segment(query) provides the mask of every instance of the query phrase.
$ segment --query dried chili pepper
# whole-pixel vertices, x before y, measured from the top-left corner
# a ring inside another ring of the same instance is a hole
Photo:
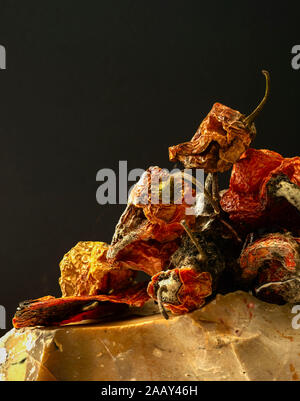
[[[134,187],[129,198],[128,204],[117,225],[110,248],[107,254],[108,261],[119,266],[143,271],[152,276],[163,269],[168,263],[170,257],[178,247],[178,239],[185,230],[180,223],[184,218],[189,226],[195,223],[195,216],[186,214],[186,210],[195,202],[193,187],[186,182],[184,186],[182,174],[173,175],[158,167],[150,167],[143,175],[140,180]],[[170,195],[170,199],[163,199],[166,193]]]
[[[169,148],[169,159],[174,162],[178,161],[182,162],[185,168],[201,168],[208,172],[223,172],[231,168],[232,164],[236,162],[244,151],[249,147],[256,134],[256,129],[253,122],[256,117],[263,107],[267,99],[269,92],[269,75],[267,71],[263,70],[266,80],[266,89],[264,98],[256,109],[247,117],[246,117],[238,111],[230,108],[219,103],[215,103],[209,113],[200,125],[193,138],[189,141]]]
[[[115,292],[115,293],[106,295],[80,296],[57,298],[49,296],[33,300],[25,301],[21,303],[13,319],[13,324],[15,328],[38,326],[57,326],[79,322],[85,320],[98,319],[96,320],[107,318],[108,316],[117,315],[125,311],[128,305],[139,307],[143,306],[145,302],[149,299],[146,289],[147,283],[139,283],[125,290]]]
[[[190,183],[182,180],[187,176],[183,177],[181,171],[176,174],[170,174],[167,170],[157,167],[150,167],[143,175],[138,183],[134,187],[129,198],[128,203],[142,209],[144,214],[148,221],[151,234],[151,238],[161,242],[171,241],[179,237],[184,231],[180,223],[182,219],[186,219],[188,224],[193,224],[195,219],[193,215],[187,215],[185,210],[195,203],[195,193]],[[149,238],[149,233],[146,233],[144,237]]]
[[[209,296],[212,292],[212,279],[210,273],[206,272],[198,272],[192,267],[188,267],[179,269],[177,268],[170,270],[161,272],[153,276],[148,288],[148,294],[154,299],[158,300],[162,313],[167,319],[168,317],[162,305],[174,313],[179,314],[185,313],[201,307],[205,302],[205,298]]]
[[[244,281],[253,283],[255,294],[260,298],[266,301],[274,303],[281,303],[286,302],[295,303],[300,301],[300,239],[293,237],[289,234],[274,233],[276,234],[269,234],[255,241],[246,247],[241,254],[240,259],[241,277]]]
[[[223,210],[229,214],[231,220],[244,224],[248,230],[250,225],[256,227],[282,223],[284,227],[289,229],[294,226],[299,228],[300,218],[300,157],[288,158],[284,158],[278,153],[268,150],[264,150],[248,149],[241,157],[239,161],[234,165],[231,176],[229,189],[222,195],[220,203]]]
[[[106,255],[109,247],[106,243],[100,242],[82,241],[65,254],[60,264],[61,276],[59,280],[63,297],[59,298],[48,296],[34,300],[22,302],[19,307],[13,320],[14,327],[18,328],[41,325],[46,326],[60,325],[79,322],[83,320],[100,319],[124,311],[125,305],[142,306],[149,298],[146,291],[146,283],[134,284],[133,279],[136,273],[132,270],[117,267],[107,262]]]
[[[65,254],[60,264],[61,275],[59,282],[63,297],[70,296],[83,296],[103,294],[110,292],[112,289],[117,290],[130,286],[135,275],[135,271],[128,269],[122,269],[107,262],[106,255],[110,245],[103,242],[82,241]]]
[[[240,246],[233,239],[234,234],[217,218],[211,221],[207,222],[206,216],[198,216],[193,232],[183,220],[181,223],[187,233],[181,237],[181,243],[179,247],[170,258],[170,265],[175,267],[174,269],[160,272],[153,277],[148,287],[148,292],[151,297],[157,300],[161,311],[165,318],[168,318],[165,307],[174,313],[184,313],[200,307],[205,303],[205,299],[219,288],[219,281],[222,281],[226,267],[232,269],[232,264],[236,265],[236,260],[239,253]]]

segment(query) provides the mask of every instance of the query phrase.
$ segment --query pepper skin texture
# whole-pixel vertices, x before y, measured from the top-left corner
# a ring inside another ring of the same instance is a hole
[[[110,294],[106,294],[89,296],[79,296],[56,298],[52,296],[48,296],[37,299],[22,302],[18,308],[13,320],[13,324],[15,328],[42,326],[59,326],[71,323],[75,323],[92,319],[100,319],[120,313],[124,312],[127,305],[142,307],[149,297],[146,291],[146,283],[138,283],[127,289]]]
[[[223,172],[231,168],[234,163],[239,159],[242,154],[250,145],[256,134],[255,123],[250,124],[250,128],[245,122],[245,116],[239,112],[219,103],[215,103],[211,110],[201,124],[193,137],[190,141],[169,148],[169,157],[170,161],[174,162],[178,161],[182,162],[185,168],[195,168],[204,169],[206,173]]]
[[[292,303],[300,301],[300,261],[299,257],[300,245],[299,247],[300,239],[293,237],[289,234],[276,233],[269,234],[255,241],[246,247],[241,253],[240,260],[241,278],[246,281],[250,282],[254,282],[255,291],[258,297],[270,302],[279,303],[288,302]]]
[[[165,307],[175,314],[183,314],[198,308],[202,306],[205,302],[205,298],[212,294],[212,278],[209,272],[198,272],[192,268],[185,267],[180,269],[176,268],[167,272],[161,272],[152,277],[152,279],[148,286],[148,293],[153,299],[157,300],[157,292],[161,280],[165,280],[168,275],[172,274],[179,283],[179,287],[174,300],[172,303],[164,302]]]
[[[130,286],[135,275],[134,270],[123,269],[107,262],[106,255],[110,245],[103,242],[81,241],[68,252],[64,256],[60,264],[61,275],[59,281],[63,297],[72,296],[86,296],[102,294],[106,294],[112,290],[122,289]]]
[[[128,202],[128,204],[117,225],[107,257],[108,262],[121,267],[142,271],[151,276],[162,270],[168,264],[170,257],[178,247],[178,240],[185,230],[180,223],[184,218],[189,227],[193,225],[195,221],[195,215],[186,215],[186,210],[191,206],[194,200],[194,191],[191,185],[187,183],[183,184],[181,173],[175,176],[171,175],[165,170],[156,166],[148,168],[131,192]],[[168,203],[161,202],[162,193],[161,189],[170,184],[171,177],[174,177],[173,186],[173,190],[169,189],[172,196]]]
[[[235,222],[247,224],[257,227],[274,223],[275,222],[279,223],[282,218],[284,223],[288,227],[288,218],[298,226],[300,221],[300,213],[282,197],[275,199],[271,195],[268,187],[272,179],[274,179],[279,176],[285,177],[293,184],[300,186],[300,157],[284,158],[278,153],[268,150],[259,150],[250,148],[243,154],[238,162],[233,167],[231,176],[229,189],[223,193],[220,202],[222,209],[229,214],[230,219]]]

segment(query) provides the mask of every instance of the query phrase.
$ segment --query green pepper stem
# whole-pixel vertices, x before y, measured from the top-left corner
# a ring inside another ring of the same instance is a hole
[[[247,126],[250,127],[253,122],[256,118],[257,116],[263,108],[268,98],[270,91],[270,76],[268,71],[264,70],[262,70],[263,75],[264,75],[266,80],[266,84],[265,93],[263,98],[259,104],[256,108],[250,115],[246,117],[244,121]]]

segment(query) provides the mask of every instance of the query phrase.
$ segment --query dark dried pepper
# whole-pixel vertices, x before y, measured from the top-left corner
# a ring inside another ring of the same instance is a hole
[[[217,218],[214,219],[208,223],[205,216],[198,216],[195,226],[196,231],[192,231],[183,220],[181,223],[187,232],[181,238],[181,242],[179,247],[173,254],[170,259],[170,264],[174,269],[160,272],[153,277],[148,287],[148,292],[151,297],[157,300],[162,313],[167,318],[164,308],[168,309],[174,313],[184,313],[200,307],[205,303],[207,297],[218,289],[222,288],[224,281],[219,288],[219,281],[223,281],[225,269],[232,270],[236,265],[236,261],[240,247],[234,239],[234,233],[228,230],[224,223]]]

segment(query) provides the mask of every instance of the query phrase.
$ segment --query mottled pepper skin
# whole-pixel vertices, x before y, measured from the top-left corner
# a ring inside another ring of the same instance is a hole
[[[298,258],[299,256],[299,238],[294,238],[287,234],[273,233],[275,234],[269,234],[247,246],[242,253],[240,259],[240,266],[242,270],[242,277],[246,279],[252,279],[256,277],[259,271],[265,262],[271,262],[276,261],[280,263],[286,272],[295,273],[299,262]]]
[[[186,267],[184,268],[176,268],[166,272],[161,272],[153,276],[148,286],[148,293],[153,299],[157,299],[157,287],[162,276],[165,280],[166,274],[172,274],[177,276],[177,280],[181,283],[180,287],[176,295],[176,301],[170,303],[164,302],[165,307],[175,314],[183,314],[198,308],[202,306],[205,302],[205,298],[212,294],[212,278],[209,272],[198,272],[193,268]]]
[[[269,234],[255,241],[246,247],[241,254],[240,259],[241,278],[246,281],[254,283],[256,293],[260,297],[267,301],[300,302],[300,296],[300,239],[293,237],[289,234],[274,233],[276,234]]]
[[[65,254],[60,264],[61,275],[59,279],[59,283],[63,297],[82,296],[86,296],[102,294],[108,294],[111,290],[111,283],[114,283],[114,290],[122,289],[131,286],[136,273],[135,271],[128,269],[123,269],[107,262],[106,255],[110,245],[103,242],[81,241],[74,246],[70,251]]]
[[[239,112],[219,103],[215,103],[211,110],[202,122],[192,139],[188,142],[182,143],[175,146],[169,147],[169,157],[170,161],[174,162],[178,161],[182,162],[185,168],[196,168],[203,169],[207,172],[223,172],[231,168],[233,164],[237,161],[242,154],[250,145],[256,134],[255,123],[250,124],[249,128],[245,122],[245,116]]]
[[[151,276],[164,269],[172,255],[178,247],[178,240],[185,230],[180,223],[183,218],[190,227],[195,223],[195,216],[186,214],[186,209],[192,205],[195,194],[193,188],[186,181],[184,186],[181,175],[177,176],[174,182],[175,188],[176,204],[170,199],[170,203],[164,203],[160,200],[159,189],[164,185],[168,185],[170,181],[170,175],[167,171],[156,166],[149,167],[132,190],[128,201],[128,205],[122,215],[117,225],[107,256],[108,261],[117,266],[136,270],[143,271]]]

